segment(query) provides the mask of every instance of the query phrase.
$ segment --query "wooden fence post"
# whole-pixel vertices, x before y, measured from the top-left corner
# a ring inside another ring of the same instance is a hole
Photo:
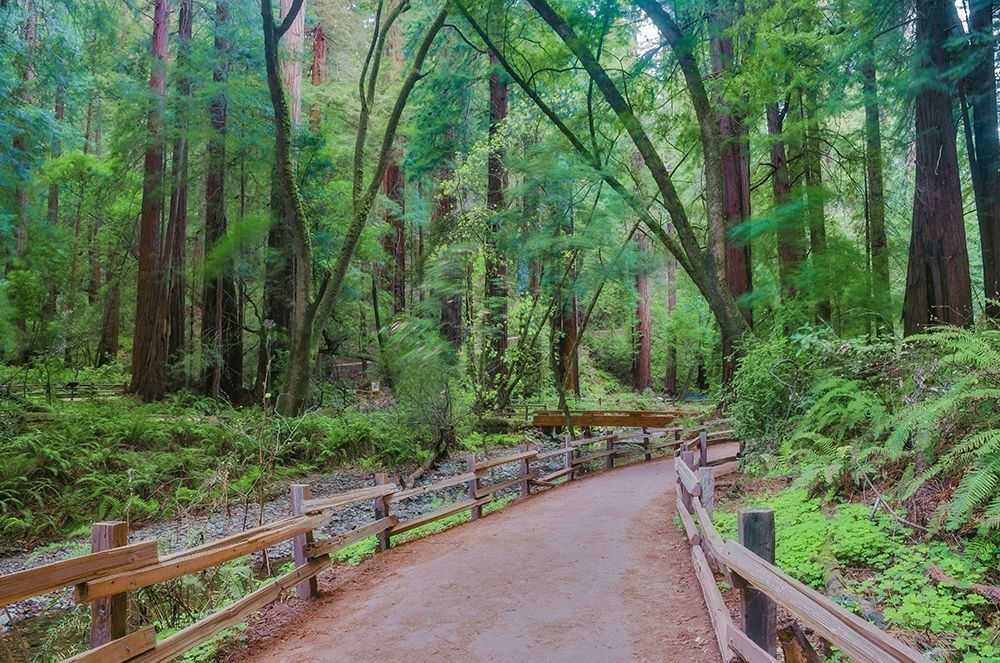
[[[704,467],[708,465],[708,447],[707,432],[703,429],[699,435],[699,442],[700,458],[699,465]]]
[[[605,459],[605,470],[613,469],[614,465],[614,456],[610,454],[614,448],[614,436],[606,440],[605,447],[605,451],[609,452]]]
[[[520,475],[524,477],[520,484],[520,493],[521,497],[526,497],[530,495],[530,488],[528,476],[530,469],[530,459],[524,458],[519,461],[519,467]],[[527,452],[529,449],[529,445],[525,443],[518,448],[522,452]]]
[[[292,512],[294,516],[302,515],[305,511],[305,501],[311,498],[311,487],[307,484],[291,484],[291,498]],[[313,542],[313,535],[311,531],[293,538],[293,556],[296,566],[301,566],[308,561],[306,550],[308,545]],[[315,575],[296,585],[296,593],[299,599],[306,600],[315,596],[318,592],[318,581]]]
[[[682,450],[679,454],[677,460],[674,462],[681,462],[693,469],[694,465],[694,455],[692,451]],[[693,508],[691,496],[681,483],[681,493],[683,504],[689,513],[693,513]]]
[[[480,487],[480,481],[478,475],[468,481],[468,499],[473,500],[478,499],[477,493]],[[467,454],[467,473],[475,473],[476,459],[475,454]],[[471,520],[477,520],[482,514],[482,505],[471,507],[470,512]]]
[[[128,602],[126,592],[95,600],[91,605],[91,613],[92,617],[90,637],[90,648],[96,648],[126,635]],[[123,521],[96,522],[92,527],[91,540],[92,552],[98,552],[128,545],[128,524]]]
[[[774,657],[777,651],[777,641],[776,628],[777,616],[775,603],[764,594],[744,583],[741,589],[743,624],[743,630],[750,639]],[[774,512],[770,509],[740,509],[738,515],[738,532],[740,544],[769,563],[774,564],[775,543]]]
[[[714,470],[709,467],[701,467],[699,473],[701,492],[699,497],[702,505],[708,514],[711,515],[714,507]]]
[[[388,496],[375,498],[374,505],[375,519],[379,520],[389,515],[389,509]],[[377,538],[379,551],[385,551],[389,549],[390,545],[390,537],[388,529],[378,532]],[[375,485],[383,485],[388,483],[389,474],[384,473],[375,473],[374,478]]]
[[[568,431],[565,438],[566,458],[566,467],[568,470],[573,467],[574,453],[574,448],[571,444],[571,440]],[[567,481],[572,481],[574,478],[575,471],[572,470],[567,473]]]
[[[650,461],[652,458],[652,454],[649,449],[650,443],[650,438],[647,436],[643,438],[643,446],[646,451],[644,457],[644,461]],[[648,428],[643,426],[642,430],[644,434],[648,433]]]

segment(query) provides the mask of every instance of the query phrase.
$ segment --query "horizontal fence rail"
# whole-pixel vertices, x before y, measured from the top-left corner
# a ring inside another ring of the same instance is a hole
[[[684,447],[685,430],[677,427],[644,427],[563,440],[560,447],[543,451],[524,443],[513,453],[483,460],[469,454],[465,472],[418,487],[401,489],[391,475],[377,472],[374,485],[313,499],[308,485],[292,484],[292,515],[185,550],[162,554],[155,539],[129,544],[127,523],[115,521],[94,524],[90,554],[0,576],[0,606],[66,587],[75,587],[74,600],[92,605],[91,648],[66,661],[107,663],[169,661],[248,617],[292,589],[304,600],[318,594],[317,575],[333,563],[335,553],[358,541],[375,535],[379,551],[388,549],[392,537],[465,511],[475,520],[500,492],[517,489],[519,497],[529,497],[531,490],[555,487],[559,479],[570,481],[615,467],[616,459],[642,463],[665,451],[694,455]],[[126,633],[127,592],[209,569],[291,539],[295,568],[232,604],[157,642],[152,626]],[[404,521],[390,512],[395,503],[464,485],[465,499]],[[315,532],[333,519],[335,510],[368,502],[372,503],[375,521],[331,538],[319,538]],[[493,481],[493,469],[515,464],[517,470]],[[685,525],[691,535],[698,536],[690,515]],[[684,485],[697,489],[687,472]],[[565,466],[550,470],[556,459]],[[531,465],[545,462],[549,469]]]

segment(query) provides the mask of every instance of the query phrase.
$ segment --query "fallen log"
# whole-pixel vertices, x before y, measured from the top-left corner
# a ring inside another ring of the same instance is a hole
[[[1000,604],[1000,587],[976,583],[965,583],[957,580],[948,575],[941,569],[933,563],[928,566],[927,574],[931,579],[940,584],[950,586],[955,589],[963,589],[980,595],[990,599],[999,604]]]

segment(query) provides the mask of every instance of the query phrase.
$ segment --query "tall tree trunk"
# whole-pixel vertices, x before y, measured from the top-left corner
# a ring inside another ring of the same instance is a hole
[[[385,288],[391,294],[393,305],[393,312],[397,314],[405,310],[406,302],[406,228],[402,217],[404,208],[405,182],[401,167],[402,154],[398,136],[390,153],[390,160],[386,168],[381,185],[382,194],[390,201],[395,209],[387,209],[384,218],[389,231],[382,238],[383,247],[390,259],[390,264],[383,272]],[[386,60],[390,66],[387,71],[390,80],[396,81],[402,68],[402,47],[399,26],[397,22],[389,32],[384,51]]]
[[[796,277],[804,259],[804,246],[803,227],[797,214],[788,214],[782,210],[790,201],[791,188],[785,142],[781,135],[784,129],[783,121],[788,109],[787,103],[783,111],[777,104],[770,104],[766,110],[768,131],[771,136],[771,153],[772,179],[774,203],[778,216],[781,220],[777,233],[777,243],[779,279],[783,301],[790,302],[797,297]]]
[[[996,64],[995,57],[996,44],[993,25],[994,4],[992,0],[971,0],[969,21],[971,48],[974,68],[967,78],[968,99],[973,113],[972,124],[974,142],[968,141],[980,235],[984,277],[985,313],[990,318],[1000,318],[1000,141],[998,137]]]
[[[57,83],[54,109],[55,125],[51,146],[51,157],[56,160],[61,154],[61,141],[60,136],[61,128],[65,115],[65,87],[61,80]],[[50,230],[55,235],[59,230],[59,214],[60,188],[58,182],[51,182],[48,187],[47,206],[47,219]],[[48,302],[44,311],[44,317],[48,320],[55,316],[59,291],[59,283],[53,282],[50,289]],[[76,249],[76,242],[75,237],[72,245],[71,272],[75,271]],[[75,274],[71,274],[70,289],[70,300],[75,289]],[[66,360],[70,361],[70,351],[71,343],[66,343]],[[74,330],[70,325],[69,334]]]
[[[209,110],[212,133],[208,143],[208,163],[206,181],[205,283],[203,300],[202,345],[207,362],[202,384],[206,393],[215,397],[225,397],[235,401],[240,399],[242,394],[242,331],[236,286],[233,276],[233,259],[229,257],[222,258],[213,254],[226,235],[227,229],[225,194],[226,165],[227,98],[224,90],[229,64],[229,44],[226,36],[228,13],[226,2],[216,2],[216,33],[214,43],[216,58],[213,80],[218,89],[210,104]]]
[[[264,318],[270,328],[266,333],[269,337],[268,342],[260,344],[257,371],[257,390],[262,394],[264,389],[263,378],[269,365],[272,378],[280,365],[280,358],[289,348],[293,310],[296,265],[293,257],[291,220],[287,217],[278,170],[281,166],[276,163],[271,175],[271,199],[272,225],[268,234],[268,244],[265,268],[265,282],[263,300]],[[301,102],[301,87],[305,5],[304,2],[281,41],[279,56],[280,74],[292,130],[299,125]],[[292,6],[294,0],[279,0],[279,16],[283,21]]]
[[[188,147],[187,134],[189,122],[189,110],[192,84],[186,70],[190,65],[190,57],[193,21],[193,0],[181,0],[179,10],[177,67],[181,70],[178,86],[179,96],[176,113],[177,135],[174,139],[171,170],[172,176],[169,214],[166,233],[167,275],[167,316],[168,324],[167,349],[168,361],[172,363],[178,362],[183,354],[185,331],[186,255],[188,179]]]
[[[823,197],[822,158],[819,135],[819,124],[815,102],[812,93],[800,93],[799,98],[800,111],[805,129],[802,145],[802,155],[805,184],[806,213],[808,221],[810,254],[814,266],[821,266],[826,250],[825,204]],[[829,297],[825,292],[816,292],[816,317],[819,322],[832,323],[832,308]]]
[[[667,266],[667,305],[670,329],[668,341],[666,367],[664,385],[664,392],[669,397],[684,397],[678,393],[678,381],[677,377],[678,363],[677,341],[675,329],[676,325],[675,316],[677,300],[677,262],[674,256],[669,256]]]
[[[290,116],[294,128],[301,124],[302,69],[304,50],[306,2],[303,0],[302,6],[281,41],[282,46],[280,59],[282,76],[288,100]],[[280,0],[280,16],[283,20],[290,10],[294,0]]]
[[[139,256],[135,324],[133,339],[131,390],[146,401],[159,399],[163,395],[166,372],[166,308],[163,301],[166,292],[162,260],[163,175],[164,163],[163,105],[167,65],[169,0],[154,0],[152,51],[149,84],[151,98],[147,121],[147,143],[144,162],[144,175],[139,234]]]
[[[918,333],[935,324],[968,325],[972,317],[971,282],[963,216],[962,196],[958,165],[952,95],[940,82],[946,81],[950,63],[945,44],[953,37],[958,26],[950,0],[917,0],[915,43],[917,51],[917,69],[915,77],[918,83],[915,99],[916,169],[912,227],[903,315],[904,335]]]
[[[579,310],[577,297],[570,287],[568,294],[560,289],[552,295],[560,299],[556,306],[552,320],[552,327],[556,341],[554,350],[555,358],[555,377],[559,393],[573,393],[580,396],[580,389],[578,352],[573,351],[579,340]]]
[[[645,261],[649,248],[648,238],[640,232],[636,240],[638,244],[640,253],[640,263],[637,270],[636,277],[637,302],[634,332],[634,358],[633,375],[635,388],[640,392],[646,391],[651,385],[651,329],[648,275],[646,271]]]
[[[865,128],[866,212],[870,266],[870,293],[875,316],[875,329],[877,334],[891,334],[893,326],[893,317],[891,311],[889,261],[885,222],[883,167],[881,147],[880,114],[874,58],[874,44],[869,42],[867,56],[862,64]]]
[[[313,32],[313,45],[311,75],[311,84],[314,90],[326,81],[327,73],[327,39],[322,25],[317,25]],[[322,116],[322,104],[314,101],[310,110],[310,128],[315,133],[319,133]]]
[[[107,365],[116,360],[120,347],[120,312],[121,290],[118,269],[108,265],[108,278],[104,295],[104,305],[102,313],[101,328],[96,354],[95,366],[99,367]]]
[[[439,328],[442,336],[456,348],[461,345],[463,336],[462,309],[463,298],[460,286],[462,279],[463,271],[449,264],[447,272],[455,277],[448,280],[447,289],[442,302]],[[434,235],[442,238],[445,234],[445,227],[450,224],[455,205],[455,199],[452,195],[441,192],[438,197],[431,221]],[[443,182],[451,179],[453,172],[450,165],[442,169],[442,174],[439,180]]]
[[[102,253],[99,235],[100,223],[99,219],[94,219],[88,228],[89,268],[90,276],[87,290],[88,304],[94,305],[101,287],[102,269],[101,265]],[[101,157],[100,98],[98,95],[88,106],[85,134],[84,150],[86,154],[91,141],[93,141],[94,155]],[[78,201],[77,214],[77,223],[79,224],[82,211],[82,198]]]
[[[491,72],[489,78],[489,134],[491,149],[488,155],[488,167],[487,190],[488,236],[485,252],[485,307],[483,381],[487,393],[500,383],[506,372],[505,357],[507,343],[507,264],[497,240],[501,226],[499,218],[505,207],[506,172],[503,161],[504,155],[499,145],[501,127],[507,115],[508,105],[508,83],[501,75],[495,56],[491,51],[490,58]]]
[[[405,227],[402,217],[402,211],[404,203],[404,178],[400,167],[398,150],[394,148],[394,153],[385,171],[381,186],[382,192],[395,208],[386,210],[384,219],[389,229],[387,234],[383,236],[383,247],[391,260],[391,265],[384,270],[386,289],[391,293],[394,313],[399,313],[405,310],[406,300],[406,240]]]
[[[732,238],[732,231],[750,217],[749,148],[746,127],[740,117],[727,107],[727,100],[719,99],[720,110],[717,115],[721,140],[722,192],[725,245],[725,273],[728,286],[733,296],[738,299],[752,290],[752,270],[750,244]],[[713,73],[720,77],[733,66],[733,43],[727,32],[731,27],[736,8],[724,0],[712,17],[713,36],[711,40]],[[734,377],[738,359],[733,339],[724,333],[722,337],[723,371],[723,384],[728,385]],[[752,328],[752,310],[742,305],[739,310]]]
[[[30,162],[29,131],[27,126],[22,126],[13,137],[13,153],[18,162],[18,172],[15,182],[15,209],[14,213],[15,233],[15,251],[13,257],[20,257],[25,253],[28,243],[28,226],[30,202],[27,179],[24,174],[28,171]],[[35,52],[38,43],[37,20],[35,4],[34,0],[26,0],[24,4],[25,19],[21,29],[23,44],[23,50],[20,63],[21,83],[18,90],[20,101],[25,107],[35,104],[34,86],[36,77]],[[13,260],[8,260],[7,271],[13,267]],[[24,321],[17,321],[22,328]]]

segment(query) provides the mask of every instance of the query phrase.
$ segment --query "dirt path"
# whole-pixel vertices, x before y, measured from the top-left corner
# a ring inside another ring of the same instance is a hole
[[[683,537],[673,523],[673,460],[666,459],[615,470],[552,490],[473,522],[390,550],[356,569],[325,578],[323,596],[307,605],[292,600],[265,612],[251,629],[249,649],[233,657],[238,660],[268,663],[279,661],[534,661],[580,663],[622,661],[715,662],[721,659]]]

